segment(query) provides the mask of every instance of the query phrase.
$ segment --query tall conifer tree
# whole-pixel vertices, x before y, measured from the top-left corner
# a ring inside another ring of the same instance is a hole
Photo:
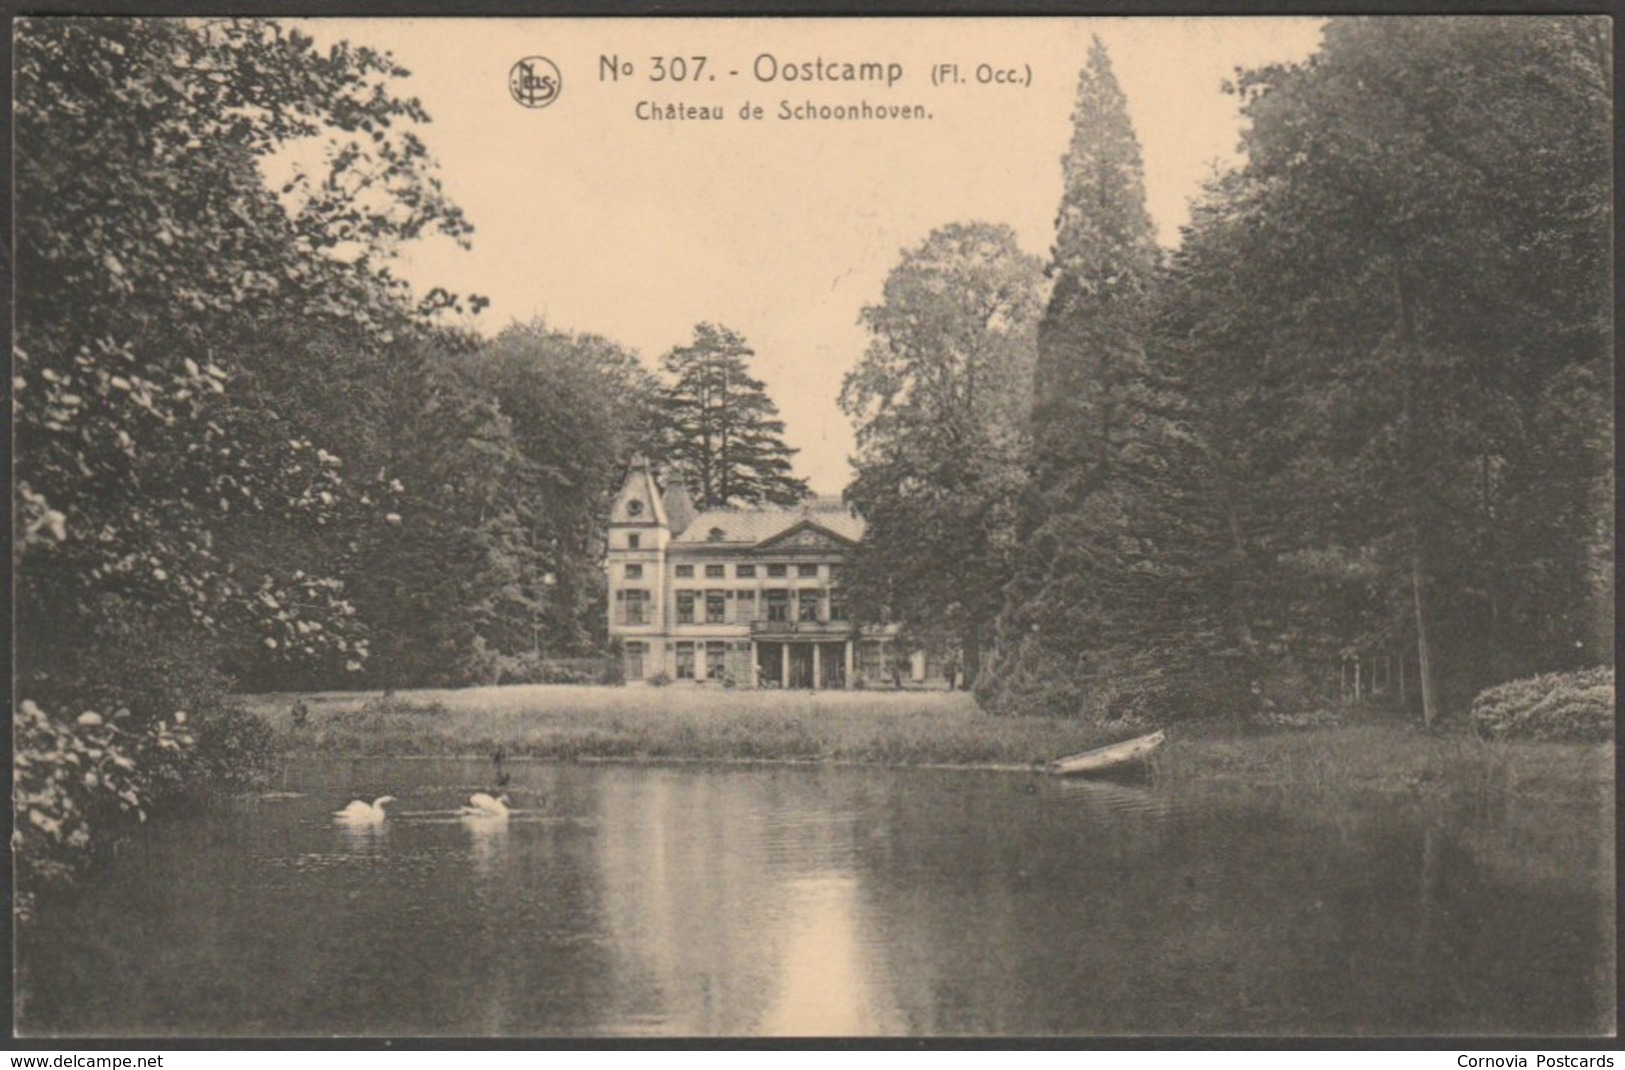
[[[796,451],[783,441],[785,426],[762,381],[750,375],[748,362],[755,354],[739,334],[723,326],[703,322],[695,328],[693,344],[672,349],[663,357],[663,369],[675,378],[662,399],[668,433],[666,461],[684,481],[700,509],[768,502],[791,505],[808,494],[806,482],[791,475],[791,459]]]
[[[979,691],[994,710],[1079,715],[1107,700],[1101,681],[1156,644],[1155,635],[1169,619],[1169,594],[1182,589],[1167,558],[1133,532],[1155,526],[1179,494],[1141,495],[1138,488],[1167,478],[1177,467],[1168,463],[1163,400],[1147,363],[1143,337],[1159,256],[1145,202],[1141,152],[1104,44],[1095,38],[1080,76],[1071,144],[1062,161],[1064,185],[1051,264],[1054,287],[1039,329],[1032,422],[1031,481],[1024,516],[1023,552],[1006,595],[993,663]]]

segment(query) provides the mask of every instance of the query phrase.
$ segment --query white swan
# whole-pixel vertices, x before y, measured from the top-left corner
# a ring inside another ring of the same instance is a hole
[[[509,816],[510,797],[505,793],[494,797],[486,792],[477,792],[469,797],[469,805],[462,808],[460,812],[463,816],[476,817],[505,818]]]
[[[371,804],[359,799],[351,801],[343,810],[334,811],[333,815],[342,822],[357,824],[381,823],[386,817],[384,804],[397,800],[393,796],[385,795],[377,798]]]

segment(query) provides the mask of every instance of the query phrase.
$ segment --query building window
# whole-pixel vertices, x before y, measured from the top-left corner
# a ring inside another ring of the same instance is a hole
[[[630,580],[633,579],[641,579],[643,575],[642,563],[629,563],[625,565],[625,578]]]
[[[681,679],[687,679],[691,680],[695,678],[695,657],[694,642],[677,642],[676,647],[676,678]]]
[[[627,680],[640,680],[644,678],[644,659],[647,651],[646,644],[636,641],[625,643],[624,654],[624,675]]]
[[[765,592],[767,620],[777,622],[786,622],[790,619],[789,614],[789,592],[785,590],[770,590]]]
[[[677,623],[682,624],[694,624],[695,595],[694,591],[676,591]]]
[[[725,566],[721,564],[709,564],[705,566],[705,574],[706,578],[720,579],[725,577]]]
[[[736,566],[736,578],[756,578],[756,566],[753,564],[740,564]]]
[[[706,678],[712,680],[721,680],[725,675],[726,644],[722,641],[708,641],[706,645]]]
[[[627,536],[627,549],[638,549],[640,546],[640,535],[637,533],[629,533]]]
[[[781,563],[777,564],[767,564],[767,576],[771,578],[783,578],[787,576],[787,565]]]
[[[805,623],[816,623],[819,619],[818,613],[820,600],[817,592],[812,590],[799,591],[798,606],[798,621]]]
[[[692,578],[694,574],[693,565],[689,564],[680,564],[675,566],[675,576],[678,578]]]
[[[847,621],[846,599],[844,593],[838,589],[832,589],[829,593],[829,620],[833,622]]]
[[[856,670],[871,681],[878,681],[889,678],[890,674],[883,643],[876,641],[864,641],[857,644],[856,655]]]
[[[625,625],[641,625],[647,623],[646,614],[649,592],[638,589],[616,591],[616,599],[619,611],[619,623]]]
[[[805,578],[815,578],[818,576],[819,566],[815,563],[802,563],[797,565],[797,576]]]
[[[710,623],[724,623],[726,614],[725,603],[725,592],[721,590],[708,590],[706,594],[706,620]]]

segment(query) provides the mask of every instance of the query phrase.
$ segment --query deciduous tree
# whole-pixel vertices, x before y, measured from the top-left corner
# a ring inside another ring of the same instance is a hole
[[[846,494],[868,523],[847,580],[859,619],[879,620],[887,609],[899,617],[918,641],[957,648],[972,679],[979,666],[983,636],[990,632],[1016,546],[1015,513],[1025,478],[1037,326],[1045,288],[1040,261],[1021,251],[1010,227],[973,222],[943,226],[905,254],[887,278],[882,302],[862,312],[873,341],[843,382],[840,403],[857,427],[856,477]]]

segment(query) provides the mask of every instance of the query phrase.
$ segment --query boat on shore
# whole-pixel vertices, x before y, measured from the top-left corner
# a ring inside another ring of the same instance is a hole
[[[1113,771],[1137,762],[1143,762],[1166,741],[1165,729],[1150,734],[1051,761],[1045,768],[1050,775],[1065,776]]]

